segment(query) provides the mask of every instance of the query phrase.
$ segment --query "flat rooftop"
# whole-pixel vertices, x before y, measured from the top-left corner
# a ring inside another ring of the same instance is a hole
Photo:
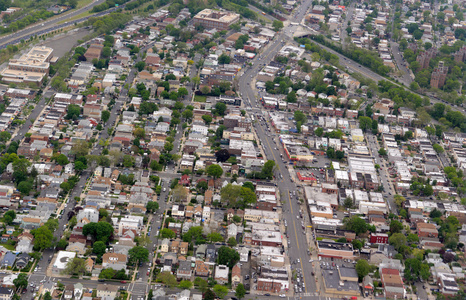
[[[195,16],[195,18],[200,19],[215,21],[229,23],[234,21],[239,18],[239,14],[234,13],[230,12],[214,10],[210,9],[204,9]]]

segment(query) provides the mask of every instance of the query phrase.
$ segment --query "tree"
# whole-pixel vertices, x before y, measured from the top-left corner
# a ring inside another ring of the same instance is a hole
[[[28,277],[26,273],[19,273],[17,278],[13,280],[13,282],[15,286],[16,289],[22,289],[27,287],[28,285]]]
[[[135,137],[140,139],[144,139],[146,134],[145,135],[145,131],[144,128],[139,127],[137,128],[133,131],[133,133]]]
[[[63,250],[67,247],[68,243],[66,239],[62,238],[64,239],[60,239],[58,242],[56,247],[61,250]]]
[[[44,224],[50,231],[54,232],[58,229],[59,225],[58,219],[55,219],[51,218]]]
[[[222,299],[227,295],[229,290],[228,289],[226,286],[218,284],[216,284],[213,288],[213,292],[215,293],[218,298]]]
[[[314,131],[314,134],[319,137],[320,137],[322,136],[324,132],[323,128],[318,127],[318,129],[317,127]]]
[[[69,161],[66,155],[62,154],[58,155],[55,159],[56,163],[63,166],[68,164],[69,162]]]
[[[406,241],[406,236],[402,233],[393,233],[389,238],[389,243],[394,246],[397,251],[403,246],[406,245],[407,239]]]
[[[72,120],[77,120],[81,112],[81,108],[77,105],[73,104],[69,104],[67,108],[67,114],[65,117],[65,119]]]
[[[149,251],[148,249],[141,246],[138,246],[134,247],[128,251],[129,261],[132,265],[133,264],[137,262],[148,262],[149,260]]]
[[[349,208],[353,207],[354,203],[353,204],[353,199],[351,197],[347,197],[344,201],[344,207],[348,209]]]
[[[218,263],[223,265],[227,265],[230,269],[239,261],[239,253],[235,250],[231,248],[226,246],[222,246],[218,251]]]
[[[156,278],[157,283],[158,282],[161,282],[171,288],[175,286],[176,286],[177,282],[176,277],[168,271],[164,271],[164,272],[159,273]]]
[[[215,179],[221,177],[223,173],[223,170],[219,165],[215,164],[211,164],[206,170],[208,175],[214,178]]]
[[[43,249],[51,247],[52,244],[53,234],[48,227],[44,225],[38,228],[31,231],[31,232],[34,236],[35,240],[34,241],[34,248],[38,250],[43,250]]]
[[[419,236],[417,234],[411,233],[409,234],[408,234],[407,238],[407,242],[410,244],[419,242]]]
[[[178,97],[181,98],[187,95],[188,95],[188,90],[186,88],[182,87],[178,89]]]
[[[215,111],[218,115],[223,116],[225,115],[225,112],[227,108],[226,104],[222,102],[217,102],[215,106]]]
[[[360,116],[359,119],[360,124],[359,125],[360,129],[362,129],[364,131],[371,129],[372,125],[372,119],[369,117],[364,116]]]
[[[138,62],[134,65],[136,69],[140,72],[143,71],[146,65],[144,61],[140,61]]]
[[[423,192],[424,196],[428,197],[432,195],[433,195],[433,188],[430,184],[426,184],[423,189]]]
[[[368,225],[364,220],[357,216],[352,216],[351,218],[347,219],[345,219],[346,222],[345,227],[346,225],[346,229],[353,231],[358,235],[364,233],[366,233],[368,229]]]
[[[44,298],[42,299],[47,300],[52,300],[53,299],[49,291],[48,291],[44,294]]]
[[[398,221],[393,219],[390,223],[390,231],[392,234],[395,233],[400,233],[403,228],[403,227],[402,223]]]
[[[240,282],[236,288],[235,295],[238,299],[240,299],[244,298],[244,297],[246,293],[246,291],[244,285],[241,283]]]
[[[152,213],[159,209],[159,205],[158,202],[153,201],[149,201],[146,206],[147,211]]]
[[[83,235],[92,237],[94,241],[101,241],[105,243],[109,241],[112,236],[114,231],[113,227],[110,223],[103,221],[97,223],[93,222],[87,224],[83,226]]]
[[[215,154],[217,162],[226,162],[230,157],[230,155],[227,149],[222,149],[218,151]]]
[[[101,118],[104,123],[105,123],[109,120],[110,116],[110,112],[107,110],[103,110],[101,113]]]
[[[229,64],[231,61],[231,57],[225,54],[221,54],[218,59],[218,63],[221,64]]]
[[[435,144],[432,146],[437,153],[439,153],[439,154],[444,152],[444,148],[438,144]]]
[[[207,289],[203,296],[203,299],[206,300],[214,300],[216,299],[216,295],[211,289]]]
[[[355,268],[358,275],[359,281],[363,281],[361,280],[369,273],[371,268],[368,262],[364,259],[361,259],[357,261]]]
[[[209,125],[212,121],[213,120],[212,116],[208,115],[203,115],[202,118],[204,120],[205,124]]]
[[[112,268],[107,268],[102,270],[99,275],[99,278],[108,279],[113,279],[116,273],[116,271]]]
[[[183,280],[178,284],[179,288],[184,289],[191,289],[193,285],[193,283],[191,281],[187,280]]]
[[[7,211],[4,215],[3,220],[7,225],[11,225],[13,221],[16,217],[16,212],[12,210]]]
[[[172,189],[172,196],[174,201],[177,202],[181,201],[185,201],[188,195],[188,189],[181,185],[177,185],[176,187]]]
[[[101,53],[104,58],[106,58],[110,57],[112,53],[112,49],[109,47],[105,47],[102,49],[102,53]]]
[[[217,232],[213,232],[207,235],[207,240],[211,242],[223,242],[224,240],[223,236],[219,233]]]
[[[202,238],[203,240],[203,227],[201,226],[192,226],[183,236],[183,241],[191,243],[193,240],[196,241],[201,241]]]
[[[172,239],[176,237],[176,235],[174,231],[170,229],[166,228],[165,228],[161,230],[160,229],[160,234],[161,238],[167,238]]]
[[[274,20],[272,26],[274,29],[274,30],[278,32],[279,31],[280,31],[283,27],[284,26],[282,21],[276,20]]]
[[[82,275],[86,273],[87,272],[86,268],[87,264],[85,259],[77,257],[74,257],[74,258],[68,261],[66,266],[63,272],[64,274],[73,275]]]
[[[105,243],[101,241],[98,241],[93,244],[93,253],[94,253],[99,257],[101,257],[106,251],[106,247]]]
[[[3,131],[1,132],[0,133],[0,141],[4,143],[5,143],[10,140],[11,136],[11,134],[7,131]]]
[[[236,240],[234,237],[230,237],[227,242],[227,244],[231,247],[235,247],[237,245],[237,241]]]
[[[261,171],[262,174],[265,178],[272,179],[273,175],[273,170],[275,166],[275,161],[271,160],[268,160],[264,165]]]

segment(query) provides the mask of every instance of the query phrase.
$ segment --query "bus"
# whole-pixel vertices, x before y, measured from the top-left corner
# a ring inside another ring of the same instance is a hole
[[[260,12],[264,15],[266,15],[266,13],[264,12]]]

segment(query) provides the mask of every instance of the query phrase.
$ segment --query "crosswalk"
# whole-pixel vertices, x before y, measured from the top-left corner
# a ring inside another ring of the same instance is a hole
[[[145,298],[148,292],[148,287],[147,283],[143,282],[135,282],[131,291],[132,295],[133,295],[132,299],[138,300],[142,299],[146,299]]]

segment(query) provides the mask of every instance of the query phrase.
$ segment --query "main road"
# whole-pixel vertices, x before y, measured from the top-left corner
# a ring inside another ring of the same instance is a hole
[[[268,127],[265,122],[258,120],[254,123],[254,128],[268,159],[276,162],[276,178],[282,204],[282,219],[286,221],[287,226],[286,230],[289,242],[287,248],[291,267],[295,270],[299,269],[305,286],[301,286],[302,292],[295,295],[303,299],[322,299],[321,293],[318,289],[314,276],[310,273],[314,271],[312,263],[310,261],[308,239],[302,225],[307,226],[306,219],[299,218],[300,205],[297,199],[298,187],[293,181],[288,170],[286,163],[281,159],[280,146],[277,137],[271,133]],[[256,97],[251,85],[252,78],[256,76],[259,71],[272,60],[280,49],[285,44],[284,39],[291,39],[296,26],[294,25],[287,25],[271,43],[265,51],[255,59],[251,67],[246,69],[239,79],[238,85],[246,105],[252,108],[252,113],[257,113],[262,115],[262,108]],[[302,2],[301,6],[297,8],[294,18],[297,23],[301,21],[309,8],[312,4],[312,1],[308,0]],[[294,283],[291,287],[294,290]]]

